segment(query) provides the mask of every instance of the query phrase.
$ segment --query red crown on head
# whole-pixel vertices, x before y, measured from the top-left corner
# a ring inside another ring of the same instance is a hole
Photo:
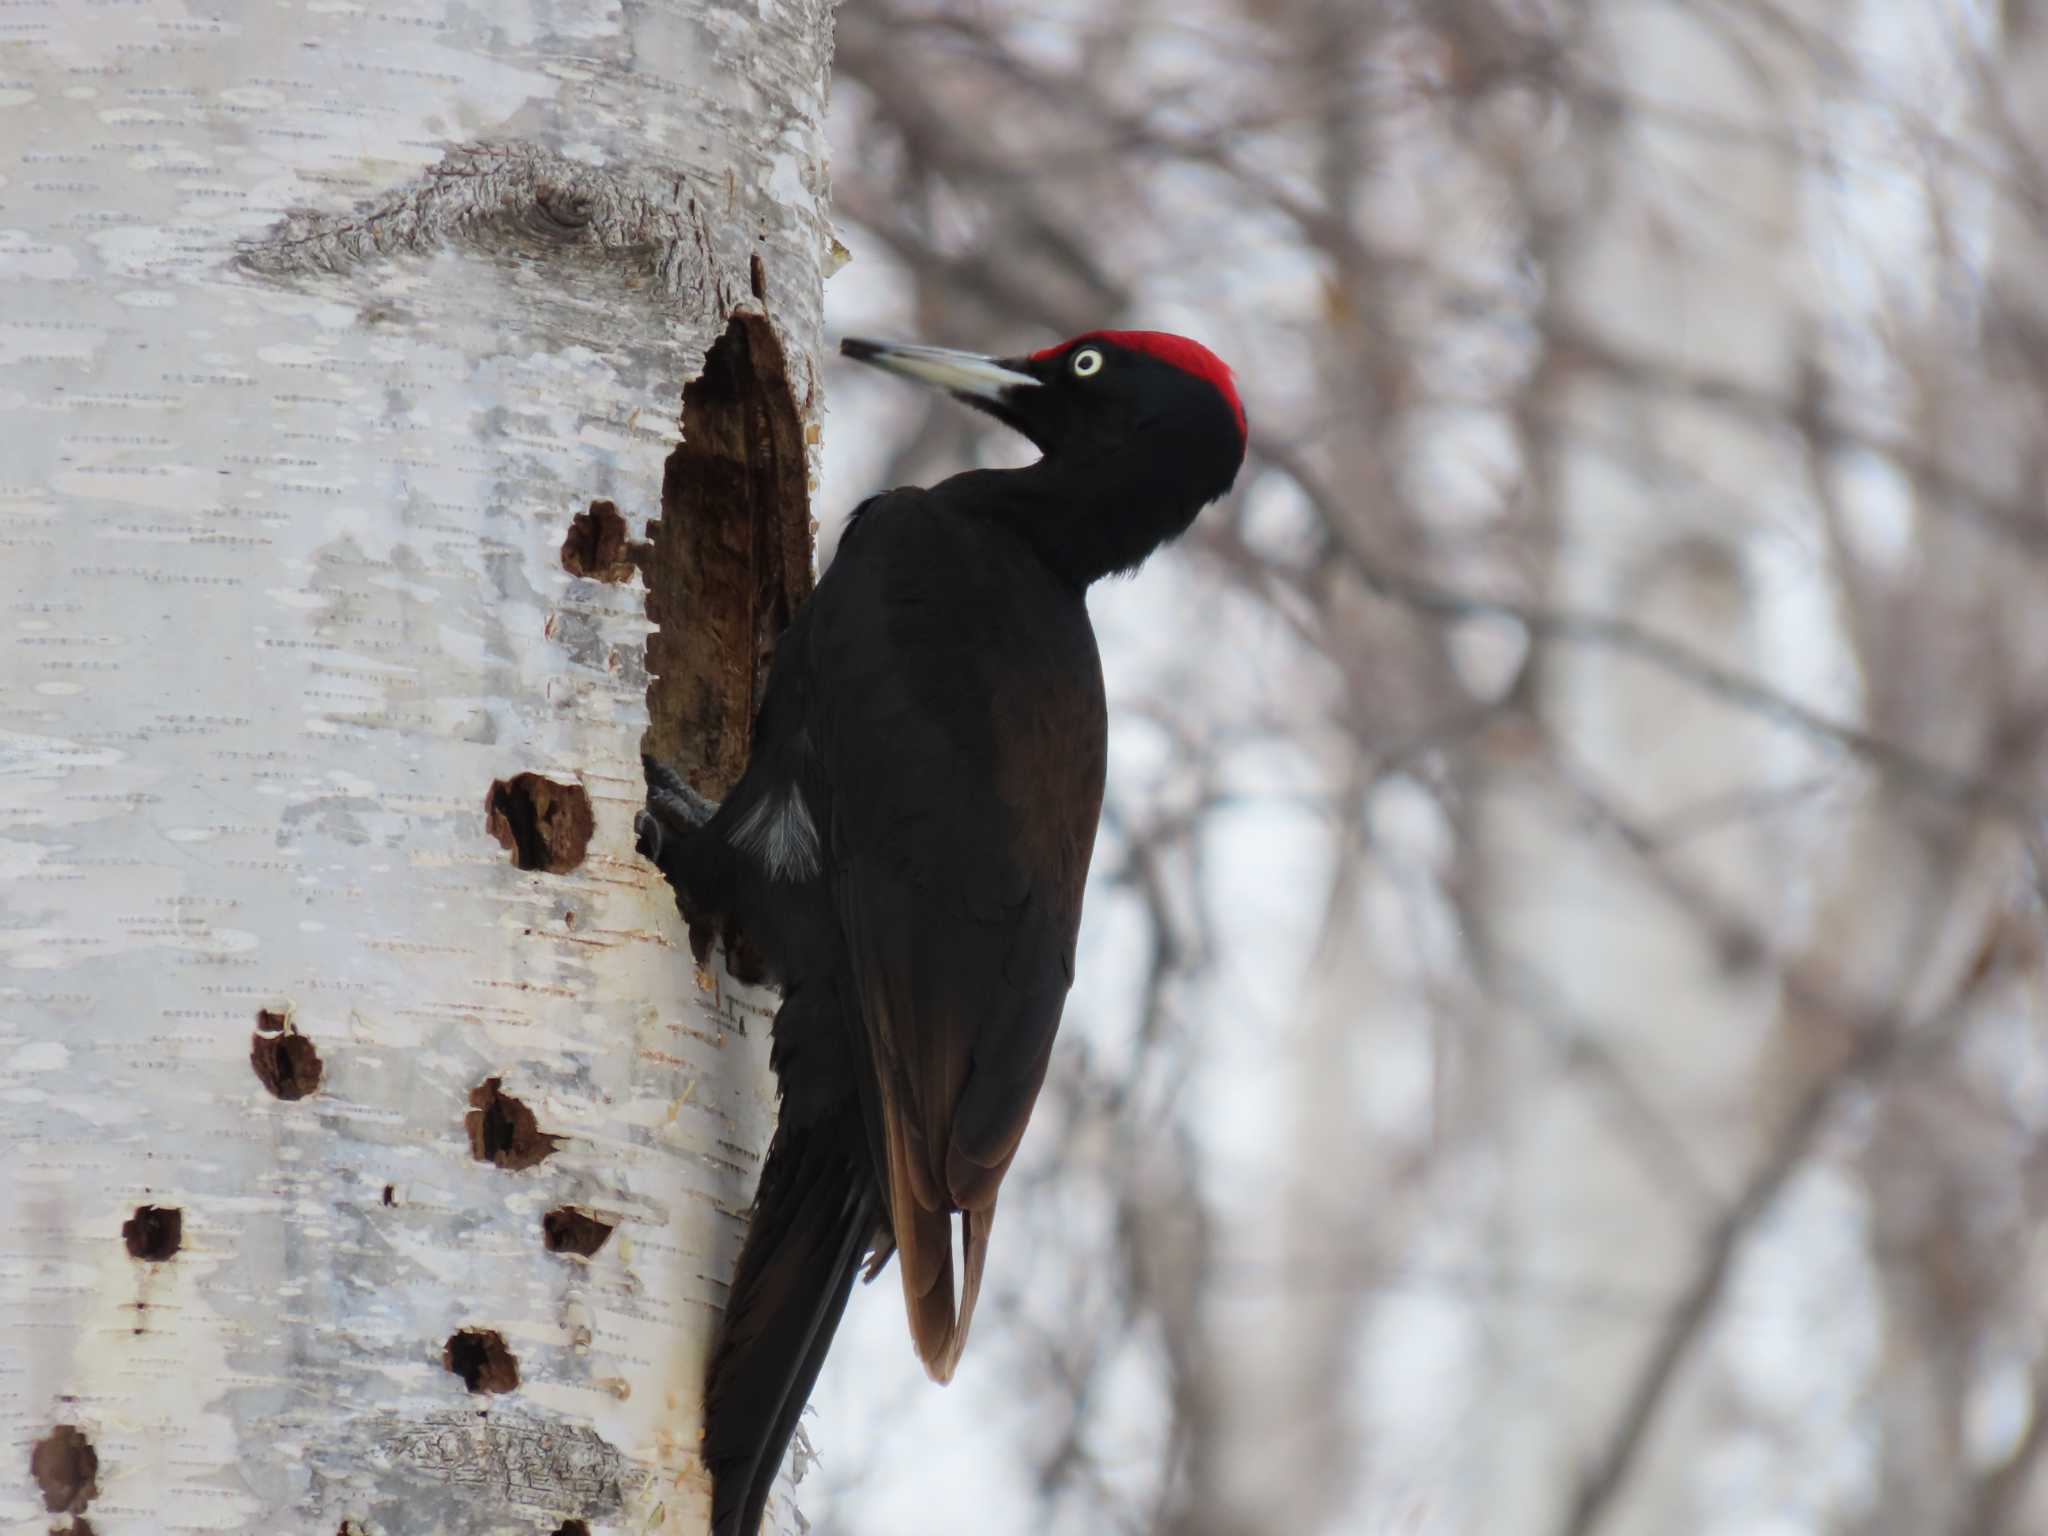
[[[1210,384],[1221,394],[1235,416],[1241,438],[1248,436],[1248,422],[1229,367],[1207,347],[1188,338],[1170,333],[1136,330],[1100,330],[1087,333],[1031,354],[1033,361],[1055,357],[1089,341],[1099,341],[1154,357]]]

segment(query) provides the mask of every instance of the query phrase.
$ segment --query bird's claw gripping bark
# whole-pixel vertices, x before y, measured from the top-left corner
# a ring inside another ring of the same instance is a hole
[[[680,834],[699,829],[717,813],[718,805],[693,789],[676,773],[649,755],[643,754],[643,769],[648,789],[647,808],[636,820],[636,831],[644,838],[651,834],[641,824],[644,819],[656,823],[653,835],[658,840],[662,832]]]
[[[688,926],[692,952],[699,964],[707,964],[714,942],[724,940],[728,969],[737,981],[752,983],[764,979],[765,971],[728,913],[715,910],[699,899],[687,878],[683,850],[691,835],[708,824],[720,808],[655,758],[643,754],[643,767],[648,788],[647,806],[635,815],[636,850],[659,869],[674,891],[677,907]]]
[[[647,810],[643,809],[636,813],[633,824],[636,835],[636,852],[658,867],[662,864],[661,855],[664,838],[660,822]]]
[[[643,767],[648,787],[647,805],[635,815],[636,851],[659,869],[675,890],[679,906],[686,918],[693,917],[684,874],[682,851],[691,834],[703,827],[715,813],[718,806],[689,787],[676,773],[644,754]]]

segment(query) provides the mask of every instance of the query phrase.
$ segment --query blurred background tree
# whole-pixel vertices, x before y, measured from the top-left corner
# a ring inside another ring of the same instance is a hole
[[[823,1454],[803,1497],[822,1530],[1008,1533],[2015,1533],[2048,1528],[2048,1369],[2040,1214],[2048,1186],[2040,868],[2048,683],[2048,3],[1868,0],[1117,0],[869,0],[839,12],[834,197],[853,264],[827,288],[835,328],[1010,352],[1116,323],[1193,333],[1237,365],[1255,449],[1238,489],[1172,554],[1095,598],[1112,698],[1112,776],[1074,1003],[1005,1211],[974,1349],[949,1392],[924,1385],[893,1305],[857,1304],[818,1394]],[[1029,453],[962,409],[842,369],[831,381],[824,508],[839,516],[867,491]]]

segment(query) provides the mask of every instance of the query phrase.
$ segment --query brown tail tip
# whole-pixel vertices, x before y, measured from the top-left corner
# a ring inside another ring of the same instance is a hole
[[[937,1265],[899,1265],[904,1275],[906,1309],[915,1348],[930,1378],[942,1385],[951,1382],[968,1340],[984,1272],[994,1209],[992,1202],[986,1210],[962,1212],[963,1259],[959,1305],[955,1309],[952,1267],[952,1223],[949,1214],[919,1212],[911,1238],[925,1254],[936,1248]],[[920,1269],[932,1272],[928,1285],[921,1290],[917,1282]]]

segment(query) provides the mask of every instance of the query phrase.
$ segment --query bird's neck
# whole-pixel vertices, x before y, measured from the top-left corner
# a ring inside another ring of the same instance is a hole
[[[1102,577],[1134,569],[1163,543],[1181,533],[1193,518],[1192,502],[1183,514],[1172,491],[1155,483],[1149,485],[1115,461],[1080,464],[1049,457],[1025,468],[979,472],[1001,479],[986,503],[996,518],[1012,528],[1060,576],[1084,588]]]

